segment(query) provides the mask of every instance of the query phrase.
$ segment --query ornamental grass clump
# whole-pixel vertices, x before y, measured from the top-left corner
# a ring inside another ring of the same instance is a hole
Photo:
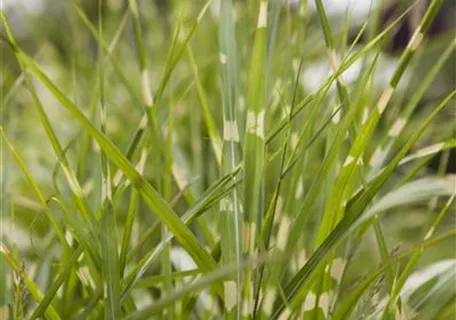
[[[363,21],[354,21],[355,14],[334,15],[327,1],[317,0],[311,5],[268,0],[160,3],[131,0],[127,2],[96,0],[92,6],[76,1],[65,2],[51,19],[62,19],[60,28],[38,23],[43,15],[28,16],[24,22],[36,23],[26,36],[19,34],[7,10],[1,10],[1,130],[0,319],[377,319],[453,319],[456,295],[455,216],[456,177],[447,170],[450,151],[456,148],[454,119],[455,81],[444,71],[453,63],[456,44],[450,31],[430,39],[428,31],[447,3],[443,0],[415,1],[399,7],[382,28],[381,21],[383,5],[375,1],[361,14]],[[384,51],[404,20],[414,30],[403,50],[393,55]],[[437,171],[429,169],[426,164],[439,154]]]

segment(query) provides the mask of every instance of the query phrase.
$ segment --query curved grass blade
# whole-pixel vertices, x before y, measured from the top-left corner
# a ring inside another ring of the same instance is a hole
[[[176,214],[162,198],[154,188],[141,176],[130,162],[125,158],[117,147],[98,130],[94,127],[82,112],[64,95],[29,57],[17,46],[13,45],[14,50],[18,57],[31,71],[53,94],[62,104],[98,143],[102,150],[108,155],[110,160],[118,167],[122,170],[127,177],[138,190],[146,203],[150,208],[169,228],[198,265],[204,272],[208,272],[214,268],[215,263],[208,253],[203,249],[189,229],[187,228]]]
[[[28,169],[22,158],[9,141],[6,136],[2,127],[0,127],[0,134],[2,139],[10,150],[12,154],[22,171],[25,177],[34,191],[43,208],[43,212],[49,220],[55,231],[57,236],[59,239],[65,250],[69,249],[69,246],[65,238],[64,232],[59,223],[51,213],[47,206],[47,202],[42,192],[37,183]]]
[[[370,175],[379,170],[386,160],[394,144],[404,129],[417,105],[444,65],[448,60],[456,47],[456,41],[453,41],[434,64],[431,70],[427,74],[426,76],[402,110],[399,116],[392,125],[388,131],[388,134],[384,138],[379,147],[375,151],[369,161]]]
[[[345,216],[317,249],[309,260],[290,281],[284,289],[287,299],[292,307],[296,307],[305,293],[309,283],[310,278],[314,273],[318,266],[325,262],[332,249],[338,243],[360,224],[363,211],[375,195],[391,175],[401,160],[407,154],[435,117],[456,95],[456,90],[448,95],[433,111],[428,117],[419,130],[416,131],[381,174],[368,183],[361,193],[354,199],[347,203],[347,210]],[[281,314],[284,309],[284,301],[276,301],[274,316],[274,320]],[[288,313],[292,311],[288,309],[284,311]]]

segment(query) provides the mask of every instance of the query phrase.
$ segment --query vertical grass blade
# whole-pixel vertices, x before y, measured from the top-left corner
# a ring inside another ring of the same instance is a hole
[[[222,85],[223,129],[222,170],[222,175],[229,173],[238,165],[240,157],[240,138],[237,117],[237,98],[238,92],[237,53],[235,23],[233,16],[233,5],[232,0],[222,0],[220,3],[220,18],[219,35],[220,51],[219,55]],[[242,215],[239,196],[237,187],[220,202],[220,210],[221,218],[220,222],[221,236],[221,258],[224,264],[230,264],[235,263],[239,266],[241,259],[241,235],[240,228]],[[235,278],[229,280],[224,283],[225,295],[225,319],[240,319],[241,292],[241,272],[239,269]]]
[[[105,320],[120,318],[120,279],[119,260],[117,248],[118,243],[116,217],[113,209],[112,196],[112,186],[109,160],[104,151],[100,151],[101,171],[101,186],[102,190],[101,195],[101,203],[102,213],[101,222],[103,231],[101,235],[103,267],[105,308],[104,313]],[[105,75],[104,65],[105,65],[104,51],[100,40],[98,51],[99,55],[98,60],[99,73],[100,99],[99,103],[100,109],[100,117],[101,133],[107,135],[107,114],[104,87]],[[98,32],[100,39],[103,39],[102,1],[98,0]]]
[[[263,179],[265,159],[265,133],[266,87],[265,89],[267,35],[268,1],[262,0],[259,3],[259,12],[251,63],[248,86],[247,108],[244,144],[244,209],[245,215],[242,229],[243,239],[243,250],[245,254],[251,256],[255,253],[256,241],[256,236],[259,231],[261,223],[263,204]],[[248,319],[252,316],[253,310],[253,293],[254,287],[252,270],[247,270],[245,275],[244,284],[242,314],[244,318]]]

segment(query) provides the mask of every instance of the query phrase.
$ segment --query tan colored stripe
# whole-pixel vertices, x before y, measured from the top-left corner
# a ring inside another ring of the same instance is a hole
[[[389,136],[394,136],[394,137],[398,136],[405,126],[407,122],[406,120],[402,118],[398,118],[394,123],[388,133]]]
[[[181,190],[185,189],[188,185],[189,183],[187,178],[185,172],[174,163],[173,162],[172,168],[173,176],[175,177],[176,181],[177,184],[180,190]]]
[[[323,311],[325,318],[328,318],[329,310],[329,294],[325,292],[326,293],[321,294],[319,298],[319,302],[318,304],[321,310]]]
[[[220,53],[219,55],[219,59],[221,63],[222,64],[226,64],[227,62],[227,57],[224,53]]]
[[[304,185],[302,176],[300,176],[297,182],[297,184],[295,192],[295,199],[298,200],[301,198],[304,192]]]
[[[147,127],[148,123],[148,116],[145,114],[144,114],[140,121],[139,126],[140,129],[145,129]]]
[[[333,48],[330,53],[330,59],[331,65],[334,71],[336,71],[339,67],[339,58],[336,51]]]
[[[349,155],[348,155],[343,165],[344,167],[349,165],[355,160],[353,156]]]
[[[385,153],[383,149],[384,148],[378,147],[375,151],[370,160],[370,166],[373,167],[379,163],[379,161],[383,160],[385,156]]]
[[[256,229],[256,224],[251,222],[245,221],[244,221],[242,225],[243,243],[243,251],[246,252],[253,252],[254,245],[254,241]]]
[[[262,1],[260,4],[260,9],[258,21],[258,28],[266,28],[267,24],[267,1]]]
[[[239,142],[239,135],[237,125],[235,121],[225,121],[224,124],[223,140],[228,141]]]
[[[435,230],[434,226],[433,228],[432,226],[426,234],[424,238],[424,241],[426,241],[430,239],[433,234]]]
[[[255,133],[256,129],[256,116],[254,112],[250,110],[247,113],[246,125],[246,129],[247,133]]]
[[[140,159],[136,166],[136,170],[140,173],[144,173],[145,168],[148,154],[147,149],[148,148],[144,148],[141,150],[141,154]]]
[[[265,296],[264,297],[262,309],[265,315],[269,317],[272,313],[272,311],[276,295],[276,291],[275,288],[268,287],[266,290]]]
[[[380,114],[382,114],[386,108],[386,107],[389,102],[394,91],[394,88],[390,85],[388,85],[387,89],[384,91],[379,100],[377,106],[377,108]]]
[[[279,317],[278,319],[281,320],[290,320],[292,313],[290,309],[288,308],[286,308]]]
[[[330,274],[333,279],[334,279],[339,283],[341,280],[345,267],[346,261],[343,259],[341,258],[337,258],[333,260],[331,267]]]
[[[263,140],[264,140],[264,130],[265,132],[264,126],[265,116],[265,112],[263,109],[257,116],[257,124],[256,133],[259,138]]]
[[[423,33],[418,29],[411,38],[407,47],[409,50],[414,51],[418,48],[422,41],[424,37]]]
[[[445,143],[438,143],[438,144],[428,147],[427,147],[420,149],[417,153],[417,155],[422,156],[428,155],[433,153],[437,152],[445,146]]]
[[[220,210],[223,211],[227,211],[232,212],[234,208],[233,202],[230,199],[226,198],[225,198],[220,201]]]
[[[281,220],[277,236],[277,248],[281,251],[285,251],[287,243],[289,230],[290,228],[290,224],[291,224],[289,219],[288,216],[284,215]]]
[[[151,92],[151,88],[150,84],[149,77],[147,70],[143,70],[141,77],[142,85],[142,92],[145,105],[149,107],[153,105],[153,98]]]
[[[303,312],[314,310],[316,303],[316,296],[313,292],[309,292],[306,297],[303,304],[302,311]]]
[[[281,218],[283,213],[284,201],[282,196],[278,196],[277,201],[276,209],[275,211],[273,223],[276,224],[278,224]]]
[[[231,311],[234,307],[236,305],[237,299],[237,287],[235,282],[233,281],[225,281],[224,284],[225,302],[225,306],[227,311]]]

